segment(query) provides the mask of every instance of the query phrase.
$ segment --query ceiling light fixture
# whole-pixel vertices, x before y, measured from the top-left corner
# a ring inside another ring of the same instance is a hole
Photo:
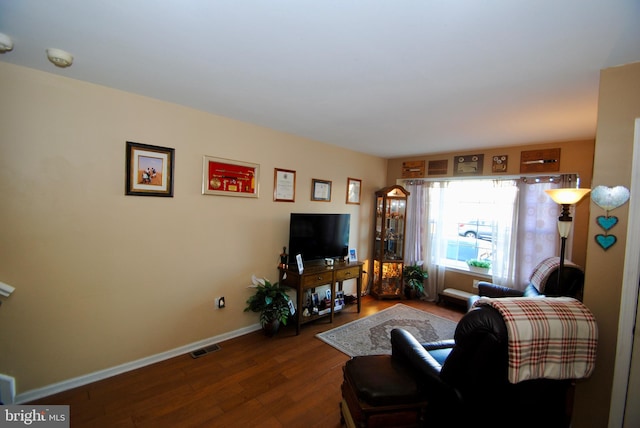
[[[48,59],[55,65],[62,68],[69,67],[73,62],[73,56],[69,53],[65,51],[59,49],[53,48],[49,48],[46,50]]]
[[[0,53],[4,53],[13,49],[13,43],[12,39],[8,36],[2,33],[0,33]]]

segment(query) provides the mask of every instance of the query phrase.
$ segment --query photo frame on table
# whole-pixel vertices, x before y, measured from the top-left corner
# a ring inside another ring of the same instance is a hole
[[[207,156],[203,156],[203,165],[202,194],[209,195],[236,196],[257,198],[259,191],[259,182],[260,168],[259,164]]]
[[[126,162],[125,195],[144,196],[173,197],[174,183],[174,171],[175,149],[171,148],[150,145],[126,141]]]
[[[346,204],[360,204],[361,188],[361,180],[359,179],[348,177],[347,182],[347,187]]]
[[[295,202],[296,171],[276,168],[274,168],[274,201],[283,202]]]
[[[297,254],[296,257],[296,261],[299,274],[302,274],[304,270],[304,266],[301,254]]]
[[[351,248],[350,250],[349,248],[349,262],[356,262],[358,261],[357,256],[357,252],[355,248]]]
[[[311,201],[318,201],[331,202],[331,190],[332,182],[327,180],[313,179],[312,178]]]
[[[345,304],[344,297],[344,291],[340,290],[336,292],[336,297],[334,300],[334,305],[335,309],[339,310],[343,308]]]

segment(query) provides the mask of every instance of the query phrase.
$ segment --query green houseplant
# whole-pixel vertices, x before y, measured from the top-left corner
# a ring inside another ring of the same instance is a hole
[[[412,265],[404,265],[403,270],[403,276],[405,284],[405,297],[410,298],[414,295],[422,295],[424,292],[424,280],[428,278],[428,273],[423,267],[423,262],[417,262]]]
[[[489,260],[470,259],[466,261],[468,265],[470,269],[470,270],[481,271],[485,271],[491,268],[491,261]]]
[[[255,289],[255,293],[247,299],[245,311],[259,312],[261,325],[265,333],[270,336],[276,334],[279,329],[280,324],[286,325],[290,312],[289,304],[290,299],[286,292],[288,287],[279,285],[278,282],[272,283],[265,278],[258,278],[254,275],[252,278],[252,285],[248,286]]]

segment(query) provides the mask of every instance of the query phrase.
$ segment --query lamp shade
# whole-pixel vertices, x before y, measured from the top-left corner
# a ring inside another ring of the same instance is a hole
[[[550,189],[545,191],[552,199],[555,203],[562,205],[568,204],[570,205],[575,204],[591,191],[591,189],[569,188],[561,188],[557,189]]]

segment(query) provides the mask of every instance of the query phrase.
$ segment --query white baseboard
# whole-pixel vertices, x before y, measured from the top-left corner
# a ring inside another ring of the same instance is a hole
[[[74,378],[18,394],[15,398],[15,404],[21,404],[26,403],[55,394],[104,379],[140,368],[181,355],[185,354],[211,344],[238,337],[258,330],[261,328],[260,324],[254,324],[237,330],[189,344],[184,346],[127,363],[103,370]]]

